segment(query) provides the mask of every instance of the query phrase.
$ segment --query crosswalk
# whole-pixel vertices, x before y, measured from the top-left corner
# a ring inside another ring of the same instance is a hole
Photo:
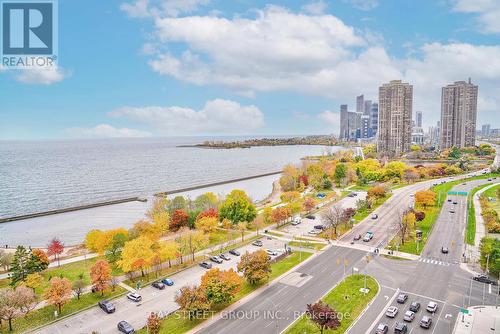
[[[420,258],[418,261],[420,262],[437,265],[442,266],[450,266],[451,264],[451,263],[443,261],[436,260],[434,259],[424,258]]]

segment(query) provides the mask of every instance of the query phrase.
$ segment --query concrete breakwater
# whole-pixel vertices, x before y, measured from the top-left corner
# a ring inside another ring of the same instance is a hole
[[[105,201],[90,204],[58,209],[28,214],[9,217],[4,218],[0,218],[0,223],[4,223],[28,219],[65,213],[113,205],[131,202],[144,202],[147,200],[142,197],[130,197],[127,198]],[[282,171],[271,172],[262,174],[239,178],[216,182],[200,185],[177,189],[163,192],[155,193],[154,196],[164,196],[200,189],[248,180],[274,175],[282,173]]]

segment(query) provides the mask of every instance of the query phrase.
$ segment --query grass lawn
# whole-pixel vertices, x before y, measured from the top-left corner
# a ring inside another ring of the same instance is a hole
[[[496,201],[488,202],[489,205],[488,206],[493,209],[497,211],[500,215],[500,202],[497,198],[497,191],[500,187],[500,185],[497,185],[487,190],[483,193],[484,196],[489,197],[496,199]]]
[[[388,199],[393,195],[389,194],[385,196],[385,197],[374,202],[371,209],[361,210],[356,210],[356,214],[353,216],[354,224],[358,223],[364,219],[377,208],[381,205]]]
[[[473,204],[473,198],[477,191],[478,191],[490,185],[491,184],[486,184],[475,188],[471,191],[468,198],[468,202],[470,202],[471,203],[468,211],[468,217],[466,231],[464,238],[466,243],[470,245],[474,245],[475,243],[476,222],[475,217],[475,208]]]
[[[344,333],[366,307],[369,302],[374,298],[378,291],[378,285],[372,277],[367,277],[367,286],[370,290],[366,295],[358,290],[364,286],[364,275],[357,274],[349,276],[330,291],[322,300],[339,313],[346,316],[341,321],[340,327],[334,330],[326,329],[323,334]],[[291,326],[287,329],[286,334],[319,333],[318,327],[309,319],[305,316],[302,316]]]
[[[26,331],[49,323],[54,320],[54,310],[57,309],[53,306],[47,306],[40,309],[32,311],[25,317],[16,318],[13,322],[13,327],[14,331],[8,333],[21,333]],[[61,316],[65,316],[89,307],[96,305],[98,301],[116,296],[124,292],[125,290],[118,286],[114,292],[106,292],[103,297],[99,294],[88,293],[81,296],[80,301],[75,298],[63,306]],[[0,331],[3,333],[3,326]]]
[[[204,321],[206,319],[200,319],[190,320],[180,312],[174,312],[163,320],[162,323],[160,333],[163,334],[176,334],[185,333],[192,329]],[[306,252],[295,252],[278,262],[271,265],[272,271],[269,280],[270,281],[281,275],[300,263],[300,262],[305,260],[312,255],[312,253]],[[239,300],[254,291],[267,282],[263,282],[258,285],[251,285],[245,282],[242,288],[235,297],[232,302],[233,303]],[[146,334],[148,330],[144,329],[135,332],[141,334]],[[217,312],[221,311],[224,308],[214,311]]]
[[[317,250],[319,250],[323,249],[326,245],[327,244],[317,243],[312,243],[304,241],[305,242],[299,241],[292,241],[288,243],[289,246],[294,247],[299,247],[312,249]]]

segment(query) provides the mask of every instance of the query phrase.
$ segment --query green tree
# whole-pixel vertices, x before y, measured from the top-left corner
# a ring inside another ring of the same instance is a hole
[[[254,220],[257,214],[256,209],[252,202],[245,192],[241,190],[233,190],[226,198],[220,207],[219,211],[219,215],[221,219],[225,218],[230,220],[232,224],[236,224],[240,222],[250,222]]]
[[[346,177],[347,168],[345,164],[343,163],[338,163],[335,168],[334,174],[334,178],[337,185],[338,186],[340,186],[344,181]]]
[[[26,280],[27,276],[32,273],[39,272],[47,268],[47,264],[39,257],[35,255],[22,246],[18,246],[14,255],[11,266],[11,285],[15,286],[18,282]]]

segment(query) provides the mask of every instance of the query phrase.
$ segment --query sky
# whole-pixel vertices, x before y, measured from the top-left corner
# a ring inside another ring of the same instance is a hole
[[[33,70],[9,70],[0,67],[0,140],[22,140],[162,136],[217,135],[283,135],[338,134],[340,104],[348,104],[350,110],[355,110],[355,97],[363,93],[366,99],[377,100],[378,86],[391,80],[402,80],[414,86],[413,112],[422,110],[424,128],[436,124],[440,116],[441,86],[470,78],[479,86],[478,127],[487,122],[494,128],[500,128],[500,0],[357,0],[315,1],[187,0],[94,0],[80,1],[58,0],[58,21],[59,51],[57,68]]]

